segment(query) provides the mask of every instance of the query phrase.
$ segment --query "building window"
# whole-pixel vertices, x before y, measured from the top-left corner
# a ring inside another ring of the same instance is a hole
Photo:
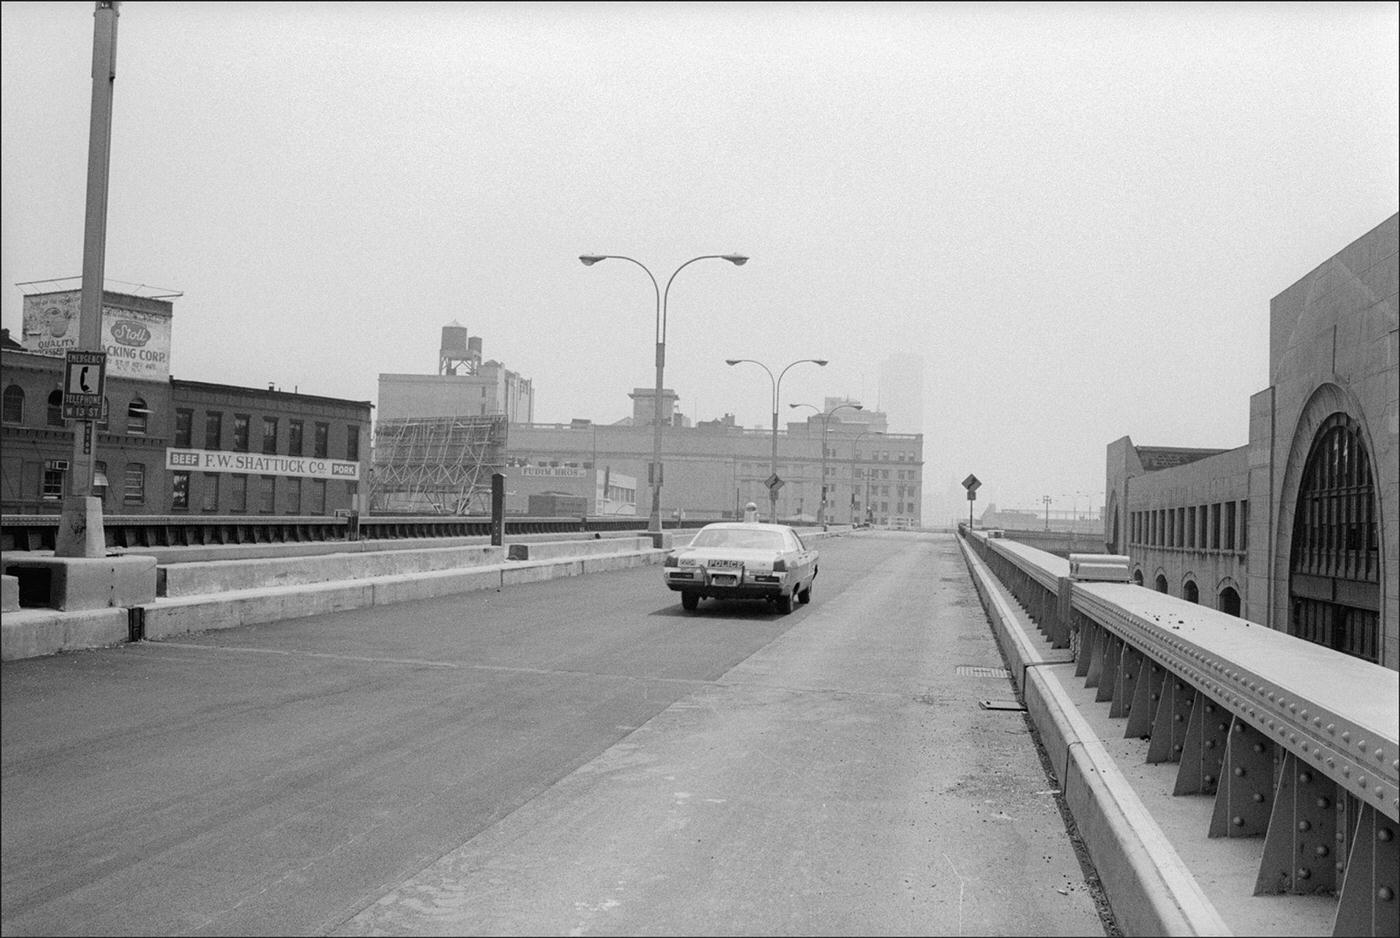
[[[263,422],[263,433],[262,452],[265,454],[273,454],[277,453],[278,418],[272,417],[264,417]]]
[[[242,512],[247,510],[247,476],[237,474],[230,476],[231,503],[230,507],[232,511]]]
[[[110,418],[110,399],[104,396],[103,400],[98,426],[104,430],[109,428]]]
[[[249,448],[250,428],[250,417],[246,414],[235,414],[233,438],[233,450],[239,452],[247,452]]]
[[[145,503],[145,465],[140,463],[127,463],[125,470],[123,501],[125,505],[139,505]]]
[[[260,512],[270,514],[275,512],[276,494],[276,476],[262,476],[262,483],[260,497]]]
[[[303,447],[304,425],[303,420],[289,420],[289,431],[288,454],[292,456],[302,456]]]
[[[186,471],[176,471],[171,474],[171,510],[187,511],[189,507],[189,495],[190,473]]]
[[[326,481],[323,479],[311,479],[311,497],[310,514],[315,515],[321,515],[325,514],[326,506]]]
[[[47,425],[62,427],[65,423],[62,412],[62,394],[61,390],[55,390],[48,396],[47,403]]]
[[[1292,543],[1289,548],[1291,617],[1290,634],[1369,661],[1380,662],[1381,566],[1379,552],[1379,508],[1371,458],[1358,424],[1343,413],[1329,416],[1319,429],[1306,462],[1295,507]]]
[[[1199,590],[1197,584],[1192,580],[1187,580],[1183,587],[1183,598],[1189,602],[1199,604]]]
[[[131,435],[143,435],[147,433],[149,411],[144,400],[140,398],[133,398],[128,407],[126,432]]]
[[[301,511],[302,481],[301,477],[290,477],[287,482],[287,486],[288,492],[287,496],[288,514],[299,514]]]
[[[104,501],[109,487],[107,475],[107,465],[105,461],[97,460],[94,464],[94,476],[92,486],[92,495]]]
[[[207,512],[217,512],[219,504],[219,489],[220,475],[216,473],[204,473],[203,477],[201,510]]]
[[[359,461],[360,439],[360,430],[359,425],[347,425],[346,456],[347,460],[352,461]]]
[[[326,458],[328,455],[329,424],[320,422],[315,423],[315,431],[313,456],[319,458]]]
[[[19,385],[11,384],[4,389],[3,396],[3,423],[23,424],[25,395],[23,390]]]
[[[46,465],[43,472],[40,495],[43,500],[61,500],[64,493],[65,470],[51,468]]]
[[[193,411],[189,409],[177,409],[175,415],[175,423],[174,446],[182,448],[188,448],[192,446],[192,435]]]
[[[222,413],[214,411],[206,412],[204,449],[218,451],[222,446]]]

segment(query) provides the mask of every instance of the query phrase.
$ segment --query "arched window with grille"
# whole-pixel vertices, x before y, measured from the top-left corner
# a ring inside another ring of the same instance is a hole
[[[3,423],[22,424],[24,419],[24,411],[25,395],[23,390],[18,384],[11,384],[3,390]]]
[[[1345,414],[1337,413],[1327,418],[1318,429],[1304,467],[1295,511],[1290,563],[1291,634],[1367,660],[1379,662],[1379,518],[1370,456],[1357,423]]]
[[[47,426],[65,426],[62,410],[63,395],[61,390],[55,389],[47,398]]]

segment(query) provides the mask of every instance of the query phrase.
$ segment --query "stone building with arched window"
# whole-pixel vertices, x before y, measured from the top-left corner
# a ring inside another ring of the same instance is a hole
[[[1108,445],[1104,537],[1109,551],[1129,555],[1135,582],[1208,605],[1394,669],[1400,668],[1400,496],[1400,378],[1397,217],[1393,215],[1273,298],[1270,307],[1270,386],[1250,398],[1250,442],[1233,450],[1137,446],[1126,436]]]

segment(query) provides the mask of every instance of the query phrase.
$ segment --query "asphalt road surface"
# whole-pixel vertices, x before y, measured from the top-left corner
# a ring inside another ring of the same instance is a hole
[[[687,614],[654,566],[114,648],[2,665],[3,881],[0,928],[4,935],[81,934],[1082,935],[1106,931],[1022,712],[980,707],[1015,695],[951,535],[885,534],[824,539],[812,602],[783,617],[762,604],[705,602]]]

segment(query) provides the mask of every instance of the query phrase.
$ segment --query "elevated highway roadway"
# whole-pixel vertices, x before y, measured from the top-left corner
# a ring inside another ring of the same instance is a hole
[[[710,603],[685,614],[652,565],[4,663],[3,668],[3,880],[0,927],[4,934],[1089,934],[1115,931],[1070,833],[1024,712],[999,708],[1016,694],[956,543],[951,535],[867,534],[826,539],[812,603],[782,617],[762,605]]]

